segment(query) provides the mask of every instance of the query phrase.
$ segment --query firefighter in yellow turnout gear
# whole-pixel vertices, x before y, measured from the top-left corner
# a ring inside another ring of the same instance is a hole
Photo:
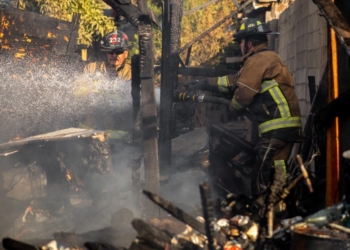
[[[294,81],[287,67],[283,65],[278,54],[268,49],[267,44],[267,34],[271,32],[267,26],[257,19],[251,19],[244,21],[241,25],[239,31],[234,34],[234,39],[239,43],[243,57],[241,59],[242,69],[235,75],[231,75],[199,81],[197,85],[194,83],[192,88],[227,93],[231,92],[233,95],[230,106],[230,110],[239,117],[244,109],[248,109],[258,126],[260,139],[255,147],[256,159],[254,166],[252,178],[251,189],[253,195],[264,191],[271,181],[272,168],[282,168],[286,177],[287,173],[286,161],[289,157],[294,143],[300,139],[302,135],[302,129],[299,104],[294,89]]]
[[[106,52],[106,61],[90,62],[84,69],[84,75],[74,83],[75,92],[76,98],[88,98],[88,95],[95,92],[99,92],[99,85],[103,85],[103,81],[99,79],[99,76],[107,76],[110,80],[119,79],[124,82],[131,80],[131,66],[126,61],[129,51],[132,46],[129,42],[127,35],[123,32],[119,31],[114,31],[102,39],[101,44],[101,51]],[[128,136],[126,131],[112,129],[115,122],[112,117],[102,117],[102,115],[94,113],[88,113],[80,123],[79,126],[83,128],[92,129],[98,129],[105,130],[110,133],[111,139],[115,138],[116,139]],[[91,79],[93,79],[93,84],[91,84]],[[131,81],[129,84],[131,87]],[[131,98],[131,92],[130,94],[130,100]]]

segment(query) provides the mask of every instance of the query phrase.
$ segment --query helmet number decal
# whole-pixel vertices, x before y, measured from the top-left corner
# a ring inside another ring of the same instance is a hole
[[[111,36],[109,39],[109,43],[113,45],[117,45],[121,43],[121,38],[115,35]]]

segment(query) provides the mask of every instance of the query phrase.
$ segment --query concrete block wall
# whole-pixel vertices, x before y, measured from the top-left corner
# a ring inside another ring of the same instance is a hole
[[[308,83],[308,76],[314,76],[316,84],[318,87],[327,64],[327,24],[325,18],[319,15],[319,11],[316,5],[311,1],[299,0],[295,0],[292,4],[279,15],[278,28],[281,34],[277,39],[276,51],[279,53],[284,64],[288,67],[292,74],[295,82],[295,90],[298,97],[301,109],[302,121],[304,126],[311,107]]]

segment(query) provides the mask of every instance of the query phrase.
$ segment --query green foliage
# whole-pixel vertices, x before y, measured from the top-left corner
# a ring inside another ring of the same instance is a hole
[[[40,12],[61,19],[71,21],[73,13],[79,13],[81,16],[78,41],[79,44],[90,45],[95,40],[99,39],[108,33],[115,29],[113,19],[103,15],[103,5],[96,0],[24,0],[27,1],[35,1],[40,8]],[[183,17],[182,22],[181,39],[181,46],[183,46],[198,36],[211,27],[236,8],[235,7],[232,0],[220,0],[212,4],[193,13]],[[210,33],[198,42],[193,45],[191,55],[190,66],[214,66],[223,61],[218,57],[225,52],[224,49],[232,40],[232,33],[226,28],[230,23],[229,19],[225,24]],[[162,35],[160,29],[154,28],[153,33],[155,49],[155,63],[160,65],[162,46]],[[158,0],[148,0],[149,9],[152,10],[160,24],[162,17],[162,1]],[[208,0],[183,0],[183,7],[184,11],[190,10],[203,4],[208,2]],[[133,40],[134,46],[131,51],[131,55],[138,53],[138,38],[136,34]],[[186,57],[186,51],[180,55],[183,61]]]
[[[95,0],[35,0],[40,8],[40,12],[56,18],[62,19],[68,21],[72,20],[73,13],[77,13],[81,15],[80,20],[80,24],[78,34],[78,44],[90,46],[94,40],[97,40],[104,36],[115,29],[114,22],[112,18],[108,17],[103,14],[103,5]]]
[[[235,7],[232,0],[220,0],[212,4],[193,13],[183,17],[182,22],[181,46],[183,46],[198,36],[221,20],[231,12],[235,10]],[[227,27],[231,23],[230,19],[218,28],[210,33],[192,46],[190,66],[199,66],[212,67],[222,63],[223,59],[222,56],[225,48],[232,40],[232,34]],[[184,11],[190,10],[208,2],[207,0],[184,0]],[[180,55],[183,61],[186,58],[187,50]]]

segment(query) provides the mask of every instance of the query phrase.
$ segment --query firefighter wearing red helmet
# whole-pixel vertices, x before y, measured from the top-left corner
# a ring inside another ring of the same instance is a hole
[[[127,81],[131,80],[131,67],[126,61],[128,54],[129,50],[133,45],[129,43],[129,39],[125,33],[121,31],[114,31],[104,37],[101,41],[101,51],[106,53],[106,61],[100,62],[94,62],[89,64],[85,67],[84,71],[89,74],[93,74],[97,71],[110,74],[112,76],[114,75],[122,79]]]
[[[85,66],[84,70],[84,74],[75,81],[74,84],[76,98],[80,98],[82,99],[86,98],[93,93],[99,93],[99,87],[104,84],[99,77],[103,75],[107,76],[110,80],[118,79],[125,81],[131,81],[131,66],[126,61],[129,50],[133,45],[129,43],[129,40],[127,36],[124,32],[118,30],[108,34],[101,40],[101,51],[106,53],[106,59],[101,61],[92,62]],[[110,134],[111,138],[117,139],[120,138],[128,137],[128,131],[114,129],[115,125],[115,120],[111,117],[100,117],[101,115],[93,113],[85,114],[85,116],[79,124],[80,127],[90,129],[106,129]],[[131,83],[129,83],[131,87]]]
[[[282,171],[284,176],[283,179],[287,177],[287,170],[286,161],[289,159],[292,149],[294,143],[302,138],[302,129],[299,104],[294,89],[294,82],[291,74],[287,68],[282,62],[278,54],[267,47],[267,35],[271,32],[267,25],[257,19],[254,18],[245,20],[240,26],[239,29],[233,36],[235,41],[239,43],[242,52],[241,65],[241,70],[235,75],[230,75],[211,79],[207,79],[198,83],[189,83],[190,88],[229,93],[233,95],[230,106],[230,111],[239,117],[244,110],[248,110],[258,125],[259,135],[259,139],[255,147],[256,159],[253,170],[251,189],[253,195],[264,191],[270,183],[274,168]]]

